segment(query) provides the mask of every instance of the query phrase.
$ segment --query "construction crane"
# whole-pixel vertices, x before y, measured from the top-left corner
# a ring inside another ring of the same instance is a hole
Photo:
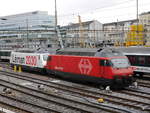
[[[83,34],[84,31],[83,26],[83,22],[81,21],[81,17],[82,16],[78,15],[79,29],[79,41],[80,47],[85,48],[85,47],[90,48],[96,47],[95,46],[94,47],[90,41],[86,43],[85,42],[84,32]],[[95,36],[95,33],[94,34]],[[88,39],[87,38],[87,40],[88,40]]]
[[[83,35],[83,25],[81,19],[81,17],[82,16],[78,15],[79,27],[79,41],[80,47],[85,47],[85,43],[84,40],[85,42]]]
[[[126,46],[133,46],[144,45],[145,44],[144,33],[143,35],[144,30],[144,26],[140,24],[138,25],[132,25],[130,26],[130,30],[127,35],[126,44]]]

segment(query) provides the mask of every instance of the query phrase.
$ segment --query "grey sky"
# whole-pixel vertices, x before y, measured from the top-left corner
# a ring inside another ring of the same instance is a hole
[[[82,19],[82,21],[93,20],[93,19],[98,20],[103,23],[115,21],[119,21],[123,20],[134,19],[136,18],[136,0],[57,0],[58,14],[58,20],[59,24],[65,24],[73,22],[78,22],[77,14],[78,15],[80,15]],[[21,13],[34,11],[38,10],[47,11],[50,13],[48,14],[54,15],[54,0],[3,0],[2,2],[1,0],[0,15],[0,16],[4,16],[16,14]],[[148,0],[139,0],[139,13],[143,12],[150,11],[150,1]]]
[[[72,11],[77,13],[78,11],[80,14],[80,10],[81,12],[84,11],[88,11],[93,10],[97,8],[110,6],[116,3],[116,1],[114,0],[108,2],[107,0],[64,0],[64,3],[60,2],[59,1],[61,0],[57,0],[58,7],[59,9],[59,5],[63,10],[62,9],[63,14],[64,12],[68,12],[72,13]]]

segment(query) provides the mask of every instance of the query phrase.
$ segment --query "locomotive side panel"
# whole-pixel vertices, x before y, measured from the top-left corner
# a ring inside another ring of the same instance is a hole
[[[38,55],[29,54],[23,53],[12,52],[10,62],[12,64],[24,65],[28,66],[35,67],[39,65],[38,59]]]
[[[44,67],[46,68],[48,73],[50,74],[52,73],[56,75],[56,76],[60,76],[64,78],[70,79],[74,81],[86,82],[95,83],[95,84],[110,85],[112,84],[112,80],[110,79],[105,79],[110,76],[104,76],[103,74],[103,77],[101,76],[100,71],[100,62],[99,64],[100,59],[98,58],[86,57],[74,56],[54,55],[50,55],[46,66]],[[106,71],[109,72],[111,71]]]
[[[78,56],[74,56],[54,55],[50,55],[51,59],[49,60],[48,61],[46,68],[50,70],[62,72],[70,73],[87,76],[102,78],[109,79],[113,79],[115,74],[120,76],[128,71],[129,71],[130,74],[132,71],[133,70],[125,69],[113,69],[111,65],[109,63],[109,59],[107,58],[92,57]],[[115,72],[114,71],[114,70],[118,72],[117,73]],[[106,64],[103,63],[106,61]]]
[[[51,56],[51,60],[48,65],[49,65],[51,70],[61,71],[65,72],[78,74],[83,75],[93,76],[96,77],[100,77],[100,70],[98,69],[99,67],[99,60],[98,58],[96,59],[91,58],[93,57],[89,58],[91,57],[87,57],[71,56],[66,56],[56,55],[54,56],[55,55]]]
[[[39,70],[43,70],[45,65],[46,65],[46,59],[45,61],[44,56],[48,56],[48,54],[30,53],[24,53],[16,52],[12,52],[10,60],[11,65],[21,66],[25,69],[30,70],[36,70],[34,71]]]

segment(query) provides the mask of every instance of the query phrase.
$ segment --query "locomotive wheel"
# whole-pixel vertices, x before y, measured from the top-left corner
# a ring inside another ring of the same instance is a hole
[[[110,91],[110,86],[106,86],[105,90],[108,91]]]
[[[143,76],[143,73],[135,73],[134,75],[140,78],[144,77]]]
[[[104,90],[105,88],[105,86],[100,85],[99,88],[100,90]]]
[[[138,76],[141,78],[143,78],[143,74],[142,73]]]
[[[45,69],[41,69],[39,72],[44,75],[45,74],[47,74],[47,71]]]

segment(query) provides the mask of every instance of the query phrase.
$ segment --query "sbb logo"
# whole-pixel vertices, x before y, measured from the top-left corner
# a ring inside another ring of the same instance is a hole
[[[26,56],[26,64],[28,64],[34,66],[37,64],[37,57],[35,56]]]
[[[81,59],[78,65],[80,70],[81,74],[89,74],[90,73],[92,69],[92,65],[89,59]]]

